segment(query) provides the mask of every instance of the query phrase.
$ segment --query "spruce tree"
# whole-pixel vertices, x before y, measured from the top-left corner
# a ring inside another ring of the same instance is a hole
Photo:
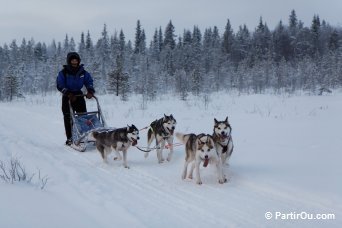
[[[312,48],[312,56],[313,56],[319,52],[319,45],[320,33],[320,29],[321,25],[319,16],[318,15],[314,15],[311,26],[311,30]]]
[[[134,52],[136,54],[142,53],[141,52],[141,44],[142,32],[141,27],[140,20],[138,20],[137,23],[135,35]]]
[[[81,36],[80,42],[78,47],[78,51],[81,57],[82,58],[83,58],[86,51],[85,37],[83,32],[82,31]]]
[[[331,34],[330,33],[328,48],[329,46],[329,50],[334,51],[338,49],[340,45],[339,42],[339,37],[338,33],[336,29],[335,28]]]
[[[293,35],[294,33],[298,27],[298,21],[295,10],[292,10],[290,15],[289,18],[289,26],[290,30],[292,33]]]
[[[168,46],[169,47],[172,49],[174,49],[176,44],[175,41],[175,34],[174,36],[175,29],[173,25],[171,20],[170,20],[165,29],[163,46],[166,47]]]
[[[228,18],[227,23],[225,27],[225,30],[223,35],[222,50],[225,55],[230,55],[232,53],[232,49],[234,40],[234,36],[233,31],[231,27],[230,21]]]
[[[123,57],[124,56],[125,48],[125,36],[122,29],[120,30],[119,39],[119,45],[120,53]]]
[[[63,43],[63,55],[67,56],[65,55],[69,52],[70,52],[69,42],[69,38],[67,33],[66,35]]]
[[[16,75],[16,70],[13,64],[7,70],[3,79],[2,86],[2,90],[1,94],[3,98],[9,101],[11,101],[15,98],[13,97],[18,97],[20,94],[19,80],[17,76]]]

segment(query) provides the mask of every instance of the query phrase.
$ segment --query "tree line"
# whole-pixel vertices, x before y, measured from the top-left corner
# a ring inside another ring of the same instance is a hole
[[[25,94],[43,94],[56,90],[55,80],[58,72],[65,63],[66,54],[71,51],[78,51],[87,70],[92,74],[97,93],[107,93],[119,96],[124,100],[128,99],[130,94],[140,94],[147,99],[154,99],[158,94],[169,93],[175,94],[182,99],[186,99],[189,94],[200,95],[218,91],[227,91],[234,90],[244,93],[261,93],[270,91],[276,93],[292,93],[299,90],[305,90],[313,93],[320,88],[334,88],[342,86],[342,29],[330,25],[325,20],[321,20],[318,15],[314,15],[310,26],[306,26],[297,18],[295,10],[291,11],[287,24],[280,21],[272,31],[260,16],[258,26],[252,31],[245,25],[240,25],[237,31],[233,31],[229,18],[222,35],[216,26],[207,28],[202,32],[197,25],[190,29],[184,29],[183,34],[176,36],[174,26],[171,19],[164,29],[157,27],[149,43],[146,38],[146,34],[139,19],[137,23],[134,41],[126,40],[123,30],[109,35],[105,24],[100,37],[95,43],[91,37],[90,32],[82,33],[77,45],[73,37],[66,36],[63,42],[57,42],[53,40],[48,46],[44,43],[23,39],[19,46],[14,39],[9,45],[5,44],[0,48],[0,100],[11,100],[15,97]]]

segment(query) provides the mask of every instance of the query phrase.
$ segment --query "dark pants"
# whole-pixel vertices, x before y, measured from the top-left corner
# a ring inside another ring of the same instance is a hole
[[[67,96],[63,96],[62,99],[62,110],[64,118],[64,123],[67,139],[71,139],[72,137],[72,129],[70,112],[69,103],[69,99]],[[86,112],[86,105],[85,100],[83,96],[78,96],[75,101],[71,103],[72,108],[74,112]]]

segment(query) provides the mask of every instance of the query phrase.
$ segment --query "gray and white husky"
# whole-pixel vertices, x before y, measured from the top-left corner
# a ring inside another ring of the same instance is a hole
[[[187,168],[189,163],[192,163],[191,169],[188,178],[193,179],[193,171],[196,167],[196,184],[202,184],[202,181],[200,177],[200,164],[202,161],[205,168],[210,163],[216,165],[218,177],[218,182],[222,185],[225,181],[223,176],[222,165],[220,159],[215,149],[215,145],[212,136],[207,134],[202,134],[204,133],[198,135],[194,134],[182,134],[177,132],[176,136],[179,140],[185,144],[185,150],[186,154],[184,166],[182,175],[182,179],[186,179],[187,173]]]
[[[122,158],[119,151],[122,151],[123,155],[123,164],[125,168],[130,168],[127,164],[127,150],[131,145],[135,146],[137,144],[137,140],[139,140],[139,130],[133,125],[125,127],[112,130],[97,132],[96,131],[92,133],[93,138],[97,141],[95,142],[96,146],[102,157],[104,162],[107,163],[107,157],[111,152],[112,147],[118,156],[113,159],[122,160]]]
[[[150,129],[149,127],[147,138],[148,148],[149,148],[154,139],[156,143],[157,153],[157,158],[159,163],[162,163],[164,160],[162,152],[165,146],[166,141],[170,146],[169,149],[171,150],[170,151],[167,157],[167,161],[171,161],[173,152],[173,145],[172,147],[173,142],[174,136],[173,136],[176,124],[177,124],[176,119],[172,116],[174,115],[166,116],[164,113],[164,117],[154,121],[150,124]],[[145,158],[147,158],[149,154],[150,153],[145,153]]]
[[[222,163],[222,165],[225,165],[228,161],[233,151],[234,145],[233,147],[233,142],[231,132],[232,132],[232,128],[228,121],[228,117],[223,121],[217,121],[216,117],[215,119],[214,117],[214,124],[213,137],[215,144],[216,149],[221,159]]]

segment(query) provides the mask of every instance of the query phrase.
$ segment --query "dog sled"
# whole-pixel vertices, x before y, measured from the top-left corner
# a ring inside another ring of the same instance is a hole
[[[97,104],[97,111],[84,112],[80,113],[80,112],[76,113],[73,109],[69,100],[69,106],[71,118],[72,130],[72,143],[70,146],[74,149],[81,152],[85,151],[88,143],[94,142],[94,139],[87,137],[94,131],[99,131],[108,130],[107,125],[103,116],[99,102],[96,96],[93,96]],[[83,94],[81,95],[75,95],[78,96],[86,96]]]

